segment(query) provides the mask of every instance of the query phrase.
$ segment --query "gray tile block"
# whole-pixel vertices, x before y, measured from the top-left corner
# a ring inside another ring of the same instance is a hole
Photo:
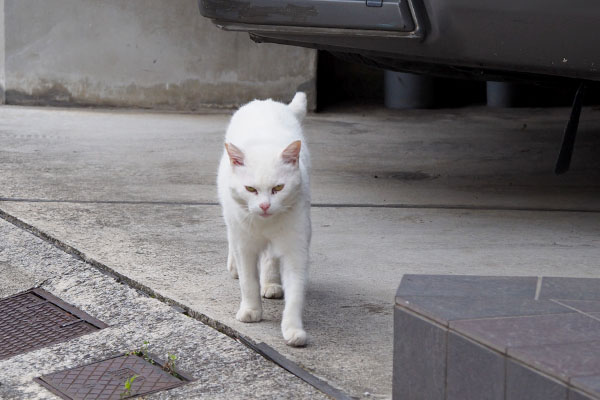
[[[573,389],[570,389],[568,395],[568,400],[597,400],[600,398],[592,397],[587,394],[577,391]]]
[[[447,381],[447,400],[504,400],[505,378],[505,357],[497,353],[466,339],[454,333],[450,332],[448,336]]]
[[[558,299],[581,300],[600,300],[600,279],[594,278],[568,278],[544,277],[542,280],[541,290],[539,296],[540,299]]]
[[[510,360],[507,360],[506,381],[506,400],[567,400],[568,388],[564,385],[556,381],[550,379],[524,366],[518,364]]]
[[[538,301],[534,299],[538,282],[536,277],[433,276],[418,275],[405,275],[397,291],[395,314],[394,357],[394,399],[428,399],[461,400],[477,399],[520,400],[600,400],[600,279],[560,278],[542,278]]]
[[[555,302],[571,307],[579,311],[588,313],[593,312],[600,312],[600,301],[588,300],[555,300]]]
[[[412,275],[408,274],[403,277],[397,292],[397,296],[438,296],[461,297],[511,297],[528,298],[533,299],[535,295],[537,284],[537,277],[503,277],[475,276],[429,275]]]
[[[600,340],[600,321],[580,313],[559,314],[519,317],[483,319],[475,320],[463,320],[451,322],[449,327],[464,335],[502,352],[506,352],[509,347],[521,347],[551,344],[570,343]]]
[[[597,398],[600,399],[600,374],[597,375],[573,378],[570,383],[576,388],[592,394]]]
[[[477,298],[437,296],[402,296],[396,298],[396,303],[411,310],[434,320],[439,323],[446,325],[449,321],[465,319],[537,315],[564,313],[572,313],[573,310],[549,300],[543,300],[539,301],[516,297]]]
[[[426,320],[399,307],[395,307],[394,318],[394,349],[393,382],[393,398],[397,400],[444,400],[445,396],[447,333],[446,329],[432,322]]]
[[[589,342],[580,342],[574,343],[508,348],[508,355],[516,358],[542,371],[567,381],[571,378],[579,376],[600,375],[600,341],[593,341]]]

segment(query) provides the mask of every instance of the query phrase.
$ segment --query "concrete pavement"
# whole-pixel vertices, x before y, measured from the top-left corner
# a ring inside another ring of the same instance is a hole
[[[101,266],[127,277],[132,285],[142,286],[195,312],[207,322],[267,344],[308,371],[354,397],[387,398],[391,395],[392,355],[392,311],[395,289],[404,273],[600,277],[600,206],[599,111],[584,109],[571,173],[557,178],[552,172],[568,109],[391,111],[376,109],[311,115],[305,125],[313,159],[313,237],[311,271],[305,320],[311,340],[307,349],[285,347],[278,328],[283,301],[265,300],[264,322],[244,325],[234,319],[239,299],[238,282],[230,279],[225,267],[226,241],[214,184],[216,169],[228,114],[189,115],[2,107],[0,111],[0,211],[24,223]],[[13,273],[26,283],[36,273]]]
[[[101,320],[109,327],[84,336],[0,361],[0,398],[8,400],[58,398],[31,379],[50,373],[87,364],[140,348],[148,341],[148,351],[163,357],[167,353],[177,355],[176,368],[193,376],[196,380],[182,387],[143,397],[147,399],[190,398],[231,399],[236,398],[277,398],[281,399],[328,398],[319,391],[260,356],[242,344],[155,299],[150,298],[119,282],[90,265],[75,258],[45,241],[0,219],[0,264],[2,297],[39,286]]]

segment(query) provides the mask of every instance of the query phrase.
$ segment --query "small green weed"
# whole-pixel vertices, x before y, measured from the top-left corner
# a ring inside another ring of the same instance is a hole
[[[131,395],[131,387],[133,383],[139,376],[140,375],[133,375],[133,376],[129,378],[125,381],[124,386],[125,389],[123,393],[121,393],[120,397],[123,398]]]
[[[135,355],[144,358],[145,361],[152,363],[150,364],[155,364],[154,360],[149,356],[148,347],[149,349],[149,341],[144,340],[146,341],[143,341],[143,345],[139,349],[130,351],[124,354],[128,356],[131,355]]]
[[[141,357],[148,362],[154,365],[156,363],[150,355],[148,350],[150,345],[149,341],[144,340],[142,346],[138,349],[129,351],[124,355],[133,355]],[[161,366],[162,369],[172,375],[177,377],[176,366],[177,355],[173,354],[167,353],[167,358],[165,364]]]
[[[165,363],[162,368],[164,370],[172,375],[176,375],[176,367],[175,363],[178,357],[174,354],[167,353],[167,359]]]

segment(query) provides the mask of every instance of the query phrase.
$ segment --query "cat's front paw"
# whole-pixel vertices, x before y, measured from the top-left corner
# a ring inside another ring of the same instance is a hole
[[[295,347],[304,347],[307,343],[307,336],[306,332],[302,329],[296,328],[288,328],[283,330],[283,336],[285,340],[287,345]]]
[[[261,288],[261,294],[264,298],[275,299],[279,299],[283,297],[283,289],[281,285],[277,284],[268,284],[264,286],[266,287]]]
[[[247,308],[240,308],[236,315],[236,319],[239,321],[248,323],[251,322],[257,322],[261,320],[262,316],[262,310],[258,310]]]

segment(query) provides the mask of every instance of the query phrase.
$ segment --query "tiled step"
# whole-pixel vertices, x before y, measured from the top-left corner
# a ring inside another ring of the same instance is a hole
[[[394,369],[393,392],[395,400],[483,400],[600,400],[600,279],[540,277],[495,277],[471,276],[405,275],[397,292],[394,321]]]

